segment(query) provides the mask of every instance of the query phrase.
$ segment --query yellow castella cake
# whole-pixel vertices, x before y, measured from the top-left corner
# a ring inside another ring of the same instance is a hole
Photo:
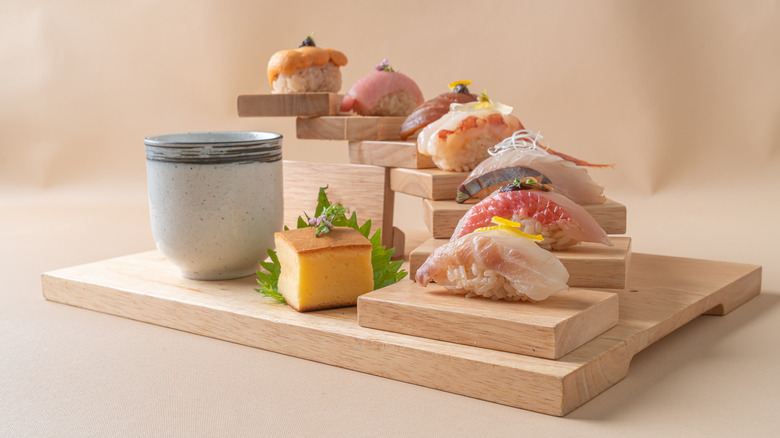
[[[290,306],[301,312],[346,306],[356,305],[358,296],[373,290],[373,272],[371,262],[372,244],[356,230],[344,227],[335,227],[328,233],[315,237],[315,227],[275,232],[275,245],[281,268],[278,284],[278,290]]]

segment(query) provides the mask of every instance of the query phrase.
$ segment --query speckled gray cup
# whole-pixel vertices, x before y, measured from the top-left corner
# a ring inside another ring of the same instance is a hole
[[[157,247],[164,257],[178,267],[184,277],[199,280],[222,280],[242,277],[254,274],[260,261],[266,258],[268,249],[274,246],[273,234],[283,227],[282,138],[281,134],[261,132],[196,132],[145,137],[147,173],[152,231]]]

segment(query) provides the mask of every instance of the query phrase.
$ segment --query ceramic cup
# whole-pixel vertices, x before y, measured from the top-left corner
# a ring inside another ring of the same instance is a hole
[[[266,258],[268,249],[274,246],[274,233],[283,227],[282,138],[280,134],[264,132],[195,132],[147,137],[144,141],[146,149],[147,171],[152,231],[157,247],[164,257],[178,267],[184,277],[199,280],[219,280],[237,278],[254,274],[258,267],[258,262]]]

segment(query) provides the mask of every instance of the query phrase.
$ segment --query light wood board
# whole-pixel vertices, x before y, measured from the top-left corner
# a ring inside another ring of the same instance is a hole
[[[624,288],[631,257],[631,238],[624,236],[610,236],[614,246],[610,247],[600,244],[586,242],[575,245],[564,251],[551,251],[569,271],[569,279],[567,283],[570,287],[595,288]],[[447,239],[430,239],[411,251],[409,257],[410,273],[412,277],[433,251],[450,240]]]
[[[572,289],[561,291],[542,301],[534,303],[522,301],[517,302],[497,301],[481,298],[467,298],[461,295],[455,295],[436,285],[410,287],[405,281],[358,297],[358,322],[360,326],[450,342],[550,359],[559,359],[618,323],[618,294],[586,289]]]
[[[399,192],[414,196],[435,200],[455,199],[457,188],[463,181],[468,176],[469,172],[459,172],[445,171],[437,168],[427,169],[411,169],[395,168],[391,170],[390,177],[391,187],[393,191]]]
[[[359,327],[355,307],[328,310],[302,314],[253,292],[255,277],[226,281],[203,282],[181,278],[176,268],[164,260],[158,252],[152,251],[49,272],[42,276],[43,295],[49,300],[111,314],[415,384],[498,403],[553,415],[565,415],[609,388],[627,375],[631,359],[635,354],[701,314],[726,314],[760,292],[761,268],[757,266],[641,254],[633,256],[627,289],[618,291],[620,320],[617,325],[557,361]]]
[[[384,141],[349,142],[349,152],[350,162],[360,164],[367,164],[387,167],[410,168],[414,169],[421,168],[432,168],[436,167],[430,157],[419,153],[416,142],[410,142],[398,141],[394,142]]]
[[[239,117],[280,117],[303,116],[324,116],[340,114],[339,108],[343,95],[332,93],[302,93],[298,94],[270,94],[248,95],[239,95],[237,99],[237,111]]]
[[[382,244],[390,248],[393,244],[393,228],[394,194],[389,188],[389,170],[383,167],[362,165],[291,161],[283,162],[284,210],[284,224],[295,229],[298,216],[304,217],[304,212],[309,215],[313,215],[315,211],[320,187],[328,186],[326,193],[330,202],[334,204],[340,203],[351,212],[356,212],[360,225],[371,218],[372,224],[372,233],[382,227]],[[360,185],[354,182],[360,180]]]
[[[296,134],[299,139],[339,140],[360,141],[400,140],[400,128],[406,117],[342,116],[324,116],[307,118],[302,117],[296,118]]]
[[[450,238],[456,227],[458,222],[472,206],[480,200],[470,200],[460,204],[453,199],[445,200],[439,200],[423,199],[423,219],[433,238]],[[626,206],[615,201],[608,199],[603,204],[581,205],[591,215],[607,234],[624,234],[626,230],[627,215]]]

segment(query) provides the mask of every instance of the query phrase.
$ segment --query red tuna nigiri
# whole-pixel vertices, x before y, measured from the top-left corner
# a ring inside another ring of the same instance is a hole
[[[586,210],[561,194],[534,190],[513,190],[495,194],[474,205],[460,221],[452,237],[457,238],[472,232],[478,228],[489,226],[494,215],[523,224],[522,231],[531,234],[542,234],[544,240],[538,244],[547,249],[564,249],[581,241],[600,243],[611,246],[612,244],[604,231]]]

